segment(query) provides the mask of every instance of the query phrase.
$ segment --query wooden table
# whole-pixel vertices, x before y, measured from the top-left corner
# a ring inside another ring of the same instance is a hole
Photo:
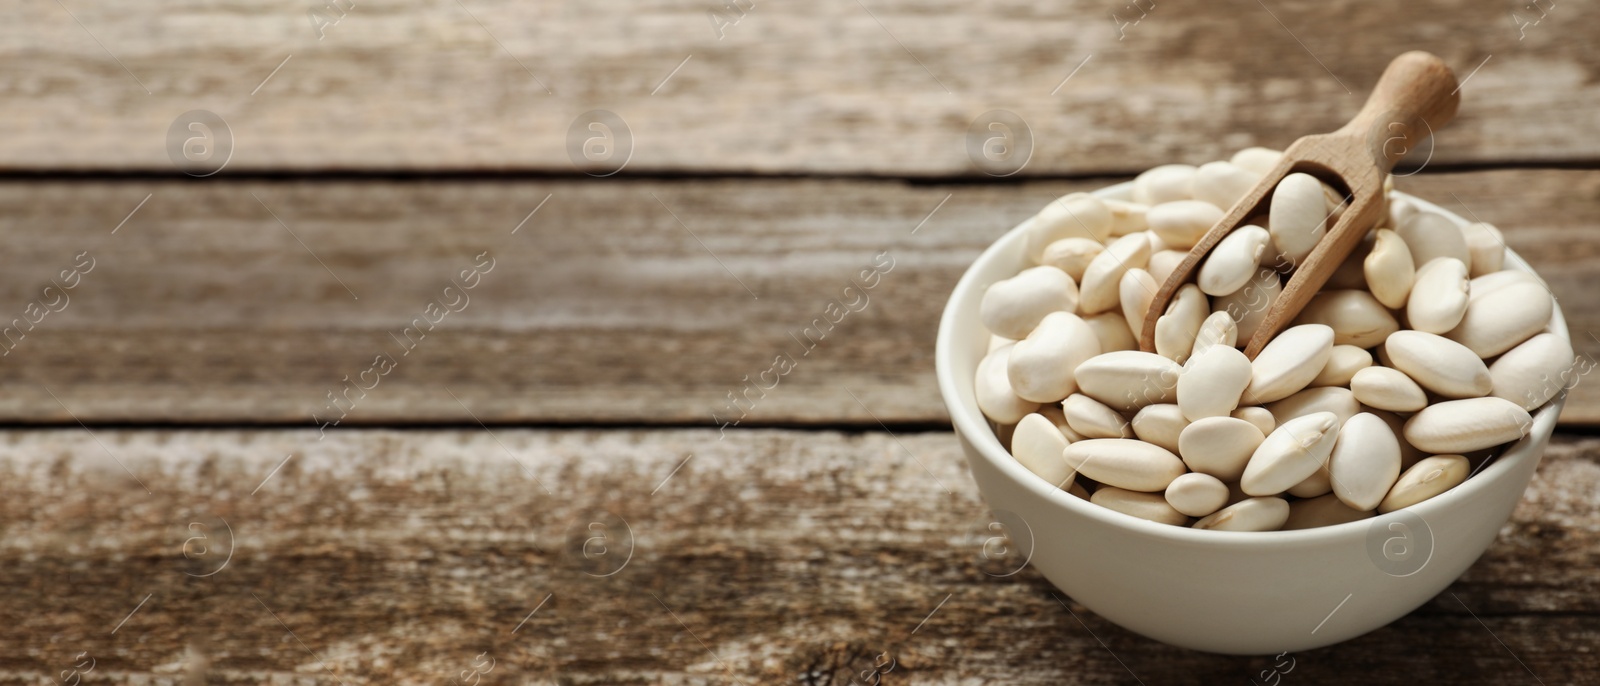
[[[1134,3],[925,2],[519,3],[492,0],[299,3],[22,1],[0,27],[0,301],[11,324],[0,359],[0,682],[169,684],[1012,683],[1600,683],[1600,441],[1600,391],[1580,377],[1532,487],[1491,550],[1447,592],[1392,626],[1335,647],[1288,656],[1223,657],[1175,649],[1120,629],[1062,595],[1031,569],[997,578],[982,553],[991,522],[953,438],[932,375],[932,337],[948,290],[981,248],[1053,196],[1113,183],[1160,162],[1206,162],[1248,145],[1278,146],[1348,119],[1393,53],[1422,48],[1443,56],[1463,79],[1461,115],[1415,154],[1399,187],[1499,226],[1560,298],[1581,356],[1600,352],[1594,221],[1600,216],[1600,9],[1588,4]],[[969,126],[994,109],[1020,117],[1033,140],[1025,167],[1006,177],[988,176],[969,158]],[[874,260],[894,262],[863,306],[808,350],[801,336]],[[796,360],[777,386],[731,409],[728,400],[785,354]]]

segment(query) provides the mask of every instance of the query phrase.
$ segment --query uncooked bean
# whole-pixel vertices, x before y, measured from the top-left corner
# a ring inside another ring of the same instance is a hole
[[[1188,517],[1176,509],[1160,494],[1128,490],[1115,487],[1105,487],[1095,491],[1090,498],[1091,503],[1131,516],[1159,523],[1173,525],[1182,525],[1188,523]]]
[[[1165,283],[1171,274],[1188,256],[1188,252],[1179,250],[1162,250],[1151,255],[1148,262],[1147,269],[1157,283]]]
[[[1073,478],[1074,472],[1068,465],[1062,454],[1068,443],[1050,420],[1038,413],[1025,415],[1018,423],[1011,439],[1011,453],[1024,467],[1055,487],[1062,488]]]
[[[1212,249],[1201,266],[1196,283],[1202,292],[1212,296],[1223,296],[1237,291],[1245,286],[1255,274],[1261,258],[1265,253],[1271,238],[1267,230],[1259,226],[1247,225],[1230,232]]]
[[[1488,395],[1493,387],[1488,368],[1476,354],[1465,346],[1439,335],[1417,331],[1408,330],[1393,333],[1386,340],[1383,347],[1391,366],[1403,372],[1423,388],[1446,398],[1470,398]]]
[[[1213,310],[1227,312],[1236,322],[1238,340],[1247,341],[1253,336],[1270,308],[1281,293],[1282,285],[1276,272],[1264,268],[1258,270],[1249,284],[1234,293],[1219,297],[1213,303]]]
[[[1293,265],[1299,265],[1326,233],[1326,221],[1329,215],[1323,193],[1323,184],[1314,177],[1303,173],[1291,173],[1279,181],[1270,201],[1268,230],[1279,253]]]
[[[1319,497],[1290,503],[1290,514],[1282,529],[1286,531],[1331,526],[1353,521],[1359,521],[1374,516],[1375,512],[1371,510],[1364,511],[1352,509],[1341,501],[1333,493]]]
[[[1251,171],[1259,175],[1264,175],[1272,171],[1281,160],[1282,152],[1277,150],[1261,147],[1249,147],[1236,152],[1229,160],[1232,164]]]
[[[1191,421],[1212,417],[1228,416],[1238,405],[1240,397],[1252,379],[1252,364],[1244,354],[1231,346],[1215,345],[1208,348],[1183,369],[1177,382],[1177,400],[1183,415]]]
[[[1503,270],[1504,258],[1506,247],[1501,232],[1491,224],[1480,222],[1474,222],[1464,227],[1463,232],[1471,256],[1470,271],[1471,276],[1475,277]]]
[[[1148,404],[1176,402],[1176,386],[1181,370],[1180,366],[1171,360],[1156,354],[1139,351],[1115,351],[1095,356],[1077,367],[1075,377],[1081,392],[1121,412],[1134,412]]]
[[[1110,199],[1103,199],[1104,203],[1111,212],[1113,220],[1111,231],[1111,236],[1121,236],[1136,232],[1144,231],[1148,228],[1145,216],[1149,206],[1139,203]]]
[[[1120,313],[1109,311],[1083,318],[1095,332],[1099,340],[1102,352],[1109,352],[1121,350],[1137,350],[1140,345]]]
[[[1120,304],[1119,284],[1126,271],[1133,268],[1144,268],[1150,256],[1150,244],[1144,233],[1132,233],[1117,239],[1112,243],[1086,267],[1079,291],[1078,307],[1081,314],[1096,314],[1112,309]]]
[[[1272,531],[1280,529],[1288,519],[1290,508],[1285,500],[1275,497],[1253,497],[1230,505],[1196,522],[1192,528],[1222,531]]]
[[[1090,500],[1091,495],[1087,489],[1081,484],[1074,480],[1067,489],[1070,494],[1086,501]]]
[[[1161,238],[1171,248],[1188,249],[1194,246],[1204,234],[1223,218],[1223,211],[1215,205],[1199,200],[1178,200],[1152,206],[1146,214],[1149,230]]]
[[[1135,323],[1142,328],[1150,305],[1160,287],[1145,269],[1133,268],[1124,273],[1119,285],[1119,298],[1124,319],[1128,322]]]
[[[1316,387],[1303,390],[1282,400],[1270,403],[1267,407],[1279,425],[1293,419],[1321,412],[1328,412],[1334,414],[1340,423],[1360,412],[1360,404],[1351,391],[1341,387]]]
[[[1447,401],[1431,405],[1418,412],[1405,422],[1403,434],[1405,440],[1418,449],[1430,453],[1466,453],[1489,448],[1518,439],[1526,435],[1532,426],[1531,415],[1519,405],[1504,398],[1486,397]]]
[[[1262,172],[1255,172],[1238,166],[1230,162],[1217,161],[1204,164],[1197,169],[1192,181],[1192,192],[1195,199],[1207,202],[1225,210],[1229,209],[1254,187],[1262,176]]]
[[[1403,239],[1410,251],[1415,265],[1421,266],[1438,257],[1451,257],[1468,264],[1472,258],[1461,229],[1450,219],[1433,212],[1420,210],[1397,227],[1396,233]]]
[[[1098,338],[1088,324],[1075,315],[1064,312],[1055,312],[1046,316],[1034,331],[1013,346],[1007,366],[1008,381],[1018,396],[1027,401],[1041,403],[1058,401],[1076,391],[1077,385],[1073,373],[1077,366],[1100,353]]]
[[[1470,463],[1464,456],[1456,454],[1430,456],[1422,460],[1404,472],[1378,506],[1379,513],[1386,513],[1411,506],[1436,496],[1462,483],[1470,473]]]
[[[1072,277],[1055,267],[1039,266],[1026,269],[1014,276],[994,283],[985,292],[980,303],[979,313],[982,323],[991,333],[1017,340],[1025,338],[1046,315],[1052,312],[1073,312],[1079,305],[1079,291]]]
[[[1190,424],[1179,434],[1179,454],[1187,466],[1195,472],[1208,474],[1228,482],[1236,482],[1243,473],[1250,458],[1265,438],[1256,426],[1244,420],[1231,417],[1209,417]]]
[[[1067,397],[1062,403],[1063,412],[1069,426],[1078,434],[1088,439],[1103,438],[1132,438],[1134,434],[1127,420],[1111,408],[1081,393],[1077,393]]]
[[[1332,290],[1321,292],[1314,296],[1293,322],[1297,324],[1321,324],[1331,327],[1334,332],[1334,343],[1338,345],[1352,345],[1363,348],[1370,348],[1379,344],[1390,334],[1400,329],[1398,321],[1376,298],[1366,291],[1354,290]]]
[[[1406,419],[1393,412],[1367,407],[1365,411],[1378,417],[1386,423],[1400,441],[1402,471],[1428,455],[1428,454],[1412,445],[1404,436],[1404,428]]]
[[[1152,492],[1162,491],[1176,478],[1185,472],[1184,463],[1175,455],[1159,446],[1132,439],[1090,439],[1069,444],[1063,452],[1068,465],[1089,478],[1106,485],[1135,491]]]
[[[1368,288],[1367,280],[1365,274],[1365,261],[1375,246],[1374,234],[1369,233],[1360,240],[1347,258],[1340,265],[1329,278],[1322,288],[1327,289],[1364,289]]]
[[[1364,349],[1354,345],[1334,345],[1328,361],[1322,370],[1309,384],[1314,387],[1327,386],[1348,386],[1354,375],[1362,369],[1372,366],[1373,360],[1371,354]]]
[[[1011,387],[1007,370],[1009,358],[1014,345],[1008,345],[989,353],[978,365],[975,382],[975,395],[978,406],[985,416],[999,424],[1016,424],[1020,419],[1037,409],[1040,404],[1020,399]]]
[[[1464,345],[1480,357],[1487,359],[1505,352],[1531,337],[1545,327],[1551,318],[1554,306],[1551,294],[1535,278],[1525,278],[1498,285],[1484,294],[1475,290],[1470,294],[1468,308],[1459,325],[1444,335]]]
[[[1234,348],[1238,339],[1238,326],[1233,317],[1224,311],[1214,311],[1203,321],[1198,332],[1190,355],[1191,359],[1200,354],[1213,345],[1221,345]]]
[[[1050,420],[1069,443],[1085,439],[1085,437],[1079,434],[1070,427],[1066,420],[1064,413],[1060,404],[1053,403],[1043,405],[1036,411]]]
[[[1132,419],[1131,426],[1136,436],[1141,440],[1158,445],[1174,453],[1180,453],[1180,445],[1179,441],[1181,433],[1190,423],[1176,404],[1153,404],[1140,409]]]
[[[1356,399],[1363,404],[1378,409],[1399,412],[1415,412],[1427,406],[1426,393],[1418,384],[1403,372],[1390,367],[1375,366],[1358,371],[1351,380],[1349,386]]]
[[[1026,229],[1028,257],[1037,264],[1049,245],[1065,238],[1076,237],[1103,242],[1110,236],[1113,218],[1111,212],[1099,198],[1085,193],[1074,193],[1054,200],[1039,211],[1030,221]]]
[[[1366,286],[1375,298],[1387,308],[1399,309],[1405,306],[1415,278],[1415,265],[1409,249],[1397,233],[1388,229],[1378,229],[1375,233],[1376,237],[1374,247],[1363,262]]]
[[[1165,501],[1175,510],[1184,515],[1196,517],[1204,517],[1220,509],[1226,505],[1229,493],[1227,485],[1215,477],[1205,474],[1191,472],[1179,476],[1165,490]]]
[[[1344,503],[1355,510],[1366,511],[1375,509],[1388,493],[1401,472],[1401,453],[1399,439],[1382,419],[1373,414],[1361,413],[1344,422],[1329,458],[1329,469],[1334,494]]]
[[[1040,264],[1051,266],[1061,269],[1076,280],[1081,280],[1089,263],[1104,250],[1104,245],[1094,239],[1073,237],[1059,240],[1047,246],[1042,255]]]
[[[1314,498],[1332,492],[1331,477],[1328,470],[1325,466],[1297,484],[1287,489],[1287,493],[1297,498]]]
[[[1459,324],[1467,309],[1469,280],[1467,265],[1453,258],[1441,257],[1430,261],[1417,270],[1414,285],[1407,299],[1406,310],[1408,324],[1414,330],[1443,335]]]
[[[1320,324],[1306,324],[1286,329],[1262,348],[1252,363],[1252,379],[1242,398],[1242,403],[1255,405],[1283,399],[1305,388],[1327,363],[1335,338],[1335,330]]]
[[[1251,407],[1241,407],[1233,411],[1229,416],[1247,421],[1261,431],[1263,437],[1271,433],[1277,427],[1277,421],[1274,415],[1264,407],[1249,406]]]
[[[1574,352],[1568,338],[1551,333],[1543,333],[1532,337],[1499,357],[1489,368],[1493,388],[1491,394],[1518,404],[1524,409],[1530,411],[1545,404],[1558,393],[1576,382],[1579,370],[1574,368]]]
[[[1283,422],[1254,451],[1240,479],[1241,488],[1248,494],[1255,496],[1273,495],[1284,492],[1325,466],[1338,434],[1338,419],[1333,413],[1319,412]]]
[[[1192,198],[1192,180],[1198,168],[1191,165],[1179,164],[1169,164],[1152,168],[1138,175],[1133,182],[1132,197],[1133,201],[1144,205],[1153,206],[1161,203]]]
[[[1179,289],[1165,313],[1158,318],[1154,334],[1154,340],[1157,353],[1181,364],[1188,360],[1204,322],[1210,313],[1208,300],[1194,284],[1185,284]]]

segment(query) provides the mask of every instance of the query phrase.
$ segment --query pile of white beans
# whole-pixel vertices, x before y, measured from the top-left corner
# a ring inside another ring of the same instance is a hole
[[[1046,482],[1104,507],[1155,522],[1213,530],[1262,531],[1327,526],[1408,507],[1457,486],[1503,446],[1531,430],[1531,413],[1560,392],[1575,359],[1569,340],[1549,331],[1554,299],[1536,276],[1503,266],[1505,247],[1497,228],[1481,222],[1462,227],[1401,198],[1387,197],[1384,217],[1294,322],[1250,360],[1241,351],[1298,263],[1337,220],[1344,200],[1311,175],[1291,174],[1276,186],[1266,215],[1253,217],[1217,245],[1156,322],[1155,353],[1139,352],[1136,333],[1157,290],[1188,251],[1279,159],[1278,151],[1250,147],[1224,162],[1154,167],[1135,178],[1130,201],[1075,193],[1053,201],[1026,223],[1027,255],[1033,266],[988,287],[980,305],[981,322],[994,337],[976,372],[976,401],[1019,463]]]

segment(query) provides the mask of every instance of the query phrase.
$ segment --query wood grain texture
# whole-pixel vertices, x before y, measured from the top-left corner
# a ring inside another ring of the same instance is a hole
[[[1518,161],[1592,162],[1600,158],[1596,27],[1600,7],[1570,2],[1540,18],[1523,6],[1453,0],[1373,6],[1353,0],[1317,3],[1108,3],[1079,0],[1045,6],[1020,0],[959,6],[933,0],[735,3],[635,2],[625,6],[471,0],[318,3],[347,8],[309,15],[307,3],[178,1],[152,4],[21,0],[0,35],[0,169],[174,169],[165,145],[168,128],[184,112],[204,108],[224,118],[237,143],[229,170],[574,170],[567,148],[569,127],[582,112],[604,108],[622,117],[635,140],[629,172],[804,173],[982,177],[967,154],[967,129],[983,112],[1013,111],[1027,123],[1034,145],[1023,175],[1127,173],[1173,160],[1203,161],[1254,143],[1281,148],[1301,135],[1332,130],[1349,118],[1390,58],[1412,48],[1438,53],[1464,78],[1462,118],[1439,136],[1435,161],[1459,163]]]
[[[1091,189],[1109,181],[928,185],[884,181],[770,180],[621,181],[613,180],[504,182],[40,182],[0,184],[0,231],[9,238],[0,262],[0,324],[20,317],[85,249],[96,260],[60,313],[50,313],[20,341],[0,335],[0,419],[24,422],[267,422],[309,426],[334,414],[326,394],[338,394],[346,425],[404,422],[497,423],[673,423],[709,426],[745,413],[744,425],[926,423],[948,421],[933,376],[932,341],[944,300],[969,262],[993,239],[1060,193]],[[1399,186],[1503,228],[1509,245],[1530,260],[1561,300],[1580,354],[1600,355],[1600,304],[1592,284],[1600,249],[1591,227],[1600,210],[1600,171],[1510,170],[1406,177]],[[399,338],[413,322],[486,249],[496,261],[460,312],[449,314],[405,356]],[[853,299],[846,289],[885,252],[893,264],[866,293],[869,299],[810,348],[804,330],[827,322],[829,304]],[[1568,424],[1600,423],[1600,392],[1580,377],[1564,414]],[[739,394],[784,354],[795,361],[776,387],[730,410],[727,393]],[[398,365],[364,396],[343,390],[383,353]],[[149,200],[113,234],[109,233],[149,194]]]
[[[0,499],[0,585],[13,591],[0,610],[0,683],[32,683],[90,657],[96,666],[83,683],[421,684],[445,682],[494,659],[482,683],[847,684],[886,652],[898,666],[882,683],[1261,683],[1272,659],[1220,657],[1168,647],[1120,629],[1064,597],[1031,569],[999,579],[1012,560],[983,558],[989,520],[952,435],[785,431],[635,430],[340,431],[320,440],[312,431],[85,431],[68,430],[0,432],[0,471],[9,495]],[[1527,495],[1489,552],[1443,595],[1393,625],[1335,647],[1294,655],[1293,683],[1536,683],[1596,683],[1600,661],[1587,647],[1600,632],[1600,579],[1596,579],[1600,441],[1558,439],[1548,452]],[[581,553],[594,521],[609,522],[607,551]]]

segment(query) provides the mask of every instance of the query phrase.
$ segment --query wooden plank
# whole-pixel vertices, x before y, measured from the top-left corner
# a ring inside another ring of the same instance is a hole
[[[580,113],[601,108],[619,115],[635,140],[627,172],[806,173],[981,177],[967,153],[969,126],[986,111],[1009,110],[1026,121],[1034,144],[1024,175],[1127,173],[1168,161],[1203,162],[1252,143],[1281,147],[1303,134],[1331,130],[1351,117],[1389,59],[1402,50],[1427,49],[1444,57],[1464,80],[1461,116],[1440,136],[1435,162],[1600,161],[1593,111],[1600,107],[1600,85],[1587,77],[1595,60],[1591,37],[1600,8],[1576,2],[1539,16],[1522,5],[1328,2],[1120,4],[1076,0],[1044,7],[1020,0],[955,6],[930,0],[806,3],[736,3],[713,22],[707,10],[727,3],[641,3],[629,7],[527,4],[490,0],[410,0],[367,4],[339,0],[309,15],[306,3],[172,1],[160,5],[30,1],[15,7],[0,36],[0,169],[172,169],[167,132],[183,113],[203,108],[223,118],[236,143],[228,170],[519,170],[573,172],[568,133]]]
[[[1159,683],[1267,681],[1272,659],[1213,656],[1171,648],[1120,629],[1060,595],[1031,568],[1002,579],[981,572],[988,517],[948,432],[891,435],[796,431],[631,430],[343,431],[318,441],[314,431],[69,431],[0,432],[0,467],[10,495],[0,501],[0,583],[13,594],[0,608],[0,682],[30,684],[92,658],[91,679],[132,683],[436,684],[494,664],[483,683],[847,683],[886,653],[897,665],[883,683]],[[1449,592],[1393,625],[1338,646],[1294,655],[1293,683],[1594,683],[1600,665],[1590,647],[1600,631],[1599,545],[1600,440],[1557,439],[1497,543]],[[593,521],[607,523],[610,549],[582,554]]]
[[[9,242],[0,260],[0,323],[23,318],[30,303],[57,302],[47,286],[85,250],[95,262],[59,313],[49,313],[24,339],[0,336],[0,419],[26,422],[268,422],[310,426],[344,414],[343,425],[404,422],[672,423],[713,426],[712,414],[733,422],[728,400],[785,354],[795,362],[773,390],[740,401],[746,425],[946,422],[933,374],[932,341],[944,300],[966,266],[987,243],[1059,193],[1089,189],[1107,182],[1038,182],[996,185],[913,185],[883,181],[815,180],[445,182],[0,183],[0,227]],[[1409,177],[1400,185],[1504,227],[1508,243],[1535,264],[1561,299],[1581,352],[1600,356],[1600,303],[1592,288],[1596,254],[1591,223],[1600,212],[1600,171],[1511,170]],[[423,339],[413,323],[431,302],[457,302],[452,281],[486,249],[494,261],[459,312],[448,313]],[[850,312],[812,348],[806,333],[866,270],[888,261],[860,312]],[[1580,380],[1566,410],[1569,423],[1600,423],[1600,393]],[[395,366],[388,374],[360,376],[386,353]],[[346,391],[346,376],[373,389]]]

